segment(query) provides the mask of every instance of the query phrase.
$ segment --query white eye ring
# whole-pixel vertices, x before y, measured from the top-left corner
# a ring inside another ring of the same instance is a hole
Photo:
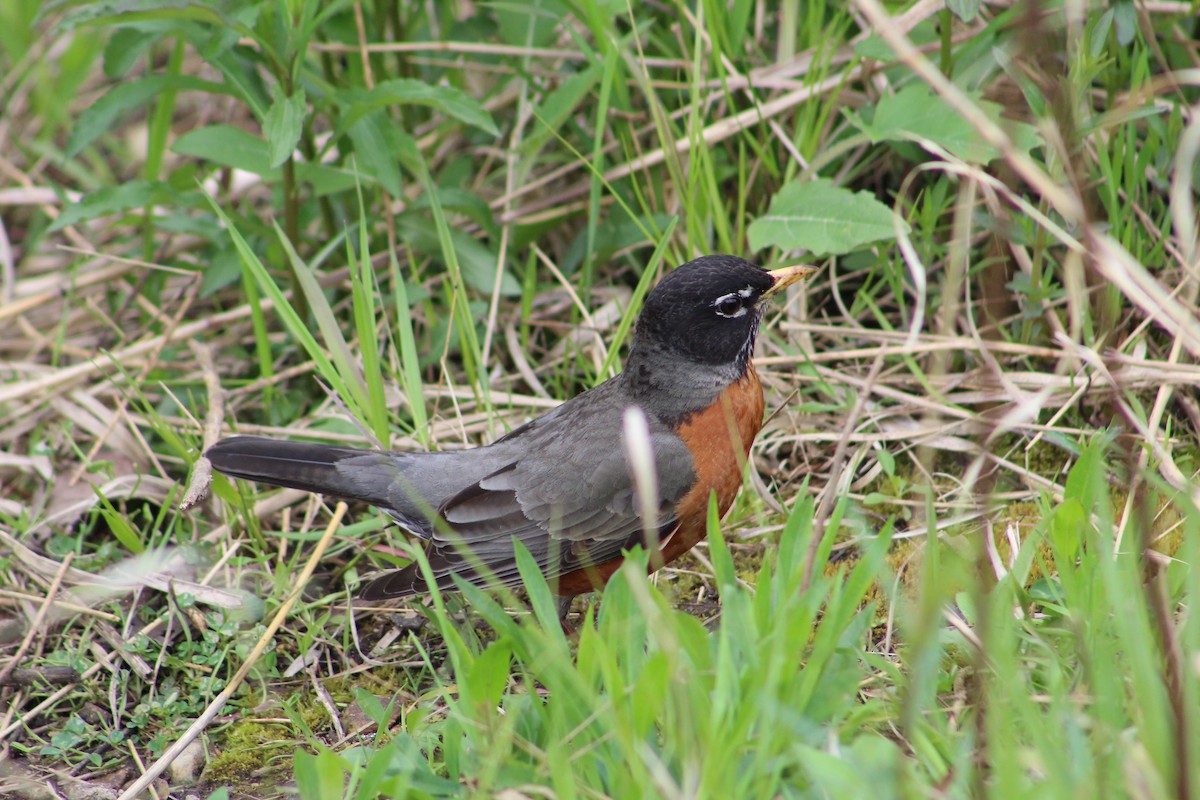
[[[745,302],[749,297],[745,289],[738,292],[726,294],[716,299],[712,305],[717,314],[723,317],[732,319],[744,316],[748,310]]]

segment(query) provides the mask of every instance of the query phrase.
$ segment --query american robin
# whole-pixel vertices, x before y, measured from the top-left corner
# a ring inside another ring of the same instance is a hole
[[[425,540],[429,566],[439,589],[454,589],[453,575],[480,586],[520,584],[513,542],[522,542],[559,596],[564,615],[572,596],[601,587],[619,566],[625,551],[639,544],[651,549],[651,570],[674,560],[704,538],[711,494],[724,515],[737,493],[750,447],[763,422],[764,396],[751,357],[766,299],[815,271],[802,265],[767,271],[738,257],[716,255],[697,258],[666,275],[647,297],[623,372],[487,445],[465,450],[421,453],[373,451],[250,437],[232,437],[217,442],[206,453],[215,469],[229,476],[364,501],[383,510],[403,527]],[[637,491],[650,483],[638,479],[625,443],[626,411],[632,407],[644,413],[658,502],[644,503]],[[413,595],[429,590],[417,563],[376,577],[360,591],[367,602]],[[641,512],[652,506],[655,522],[646,525]]]

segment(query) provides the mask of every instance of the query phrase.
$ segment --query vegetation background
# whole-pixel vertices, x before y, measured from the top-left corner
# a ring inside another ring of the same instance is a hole
[[[1084,797],[1195,798],[1200,770],[1200,645],[1197,490],[1200,368],[1196,195],[1200,171],[1200,10],[1195,2],[850,2],[515,0],[173,2],[8,0],[0,6],[0,473],[0,795],[7,797],[388,797]],[[578,639],[563,637],[539,579],[520,598],[454,593],[390,612],[350,613],[353,584],[408,552],[378,513],[292,492],[215,480],[208,500],[183,495],[208,481],[202,447],[228,431],[400,448],[453,448],[485,442],[617,370],[642,297],[663,270],[710,251],[742,254],[769,266],[805,259],[823,270],[766,321],[759,360],[771,414],[735,509],[693,556],[648,580],[633,566],[576,613]]]

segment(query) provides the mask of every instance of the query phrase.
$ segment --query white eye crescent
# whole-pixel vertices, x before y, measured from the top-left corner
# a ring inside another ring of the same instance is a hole
[[[756,289],[751,286],[747,286],[737,291],[723,295],[715,300],[712,305],[718,315],[728,318],[738,318],[745,315],[755,302]]]
[[[749,294],[746,289],[741,291],[724,295],[716,299],[712,305],[718,315],[728,318],[737,318],[746,314],[747,310],[746,304]]]

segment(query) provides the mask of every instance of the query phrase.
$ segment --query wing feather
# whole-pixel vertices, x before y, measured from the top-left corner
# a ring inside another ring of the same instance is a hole
[[[515,542],[522,542],[548,579],[616,558],[623,550],[643,542],[644,526],[636,490],[620,439],[625,403],[604,395],[620,391],[612,380],[592,391],[596,403],[569,403],[511,433],[488,448],[495,458],[493,469],[452,494],[438,507],[436,524],[431,525],[426,552],[438,587],[453,590],[455,575],[480,586],[493,582],[510,586],[521,583],[515,557]],[[675,528],[674,508],[697,480],[693,458],[683,440],[662,422],[650,419],[650,444],[658,479],[657,526],[662,537]],[[361,597],[371,600],[420,592],[426,586],[415,565],[383,576],[364,588]]]

